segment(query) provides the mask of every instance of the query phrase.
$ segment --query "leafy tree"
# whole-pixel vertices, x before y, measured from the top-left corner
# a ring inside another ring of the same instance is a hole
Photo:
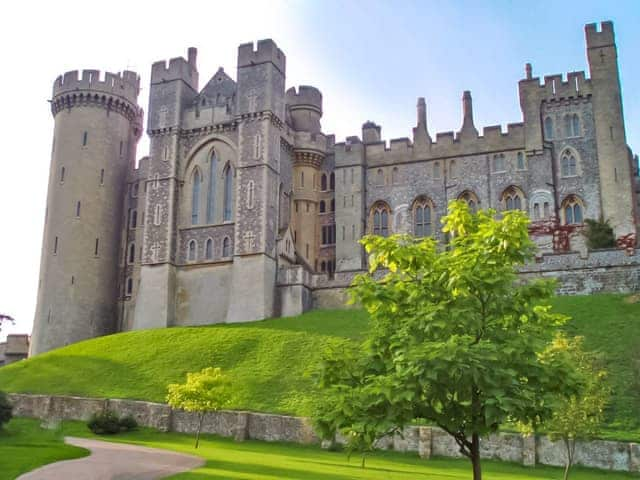
[[[589,219],[584,219],[587,226],[584,232],[584,234],[587,240],[587,247],[591,250],[615,247],[616,244],[614,232],[608,221],[601,217],[599,220]]]
[[[571,343],[566,337],[558,337],[552,346],[552,350],[569,351],[577,370],[582,376],[582,386],[576,394],[569,397],[560,399],[554,408],[553,415],[541,427],[548,432],[552,440],[561,440],[565,448],[566,460],[564,480],[568,480],[570,471],[575,459],[576,440],[588,440],[594,437],[599,433],[599,429],[604,420],[604,411],[611,394],[610,388],[606,381],[607,373],[599,364],[597,356],[583,350],[583,337],[576,337]]]
[[[446,249],[440,249],[433,238],[416,239],[401,235],[389,237],[368,236],[361,240],[370,256],[370,273],[358,276],[351,287],[352,301],[361,303],[371,316],[372,327],[360,353],[346,355],[328,354],[319,373],[319,384],[324,393],[314,419],[320,433],[326,438],[337,431],[369,436],[400,429],[414,419],[421,418],[435,423],[454,438],[462,454],[471,460],[474,480],[481,480],[480,437],[496,431],[506,421],[538,422],[551,416],[551,399],[576,393],[579,382],[566,352],[542,355],[567,317],[552,312],[544,303],[553,293],[553,283],[541,280],[527,284],[518,281],[515,268],[531,258],[534,248],[527,234],[528,219],[522,211],[506,211],[499,219],[493,210],[472,213],[464,201],[450,203],[449,213],[443,220],[443,232],[451,238]]]
[[[2,324],[6,322],[7,323],[15,323],[15,320],[11,316],[3,314],[0,314],[0,332],[2,328]]]
[[[187,381],[183,384],[172,384],[168,385],[167,403],[172,407],[198,413],[198,426],[196,435],[195,448],[198,449],[200,434],[205,413],[218,411],[226,406],[231,398],[231,384],[220,368],[209,367],[194,373],[187,373]]]
[[[2,430],[4,424],[9,422],[13,416],[12,413],[13,407],[10,402],[6,394],[2,391],[0,391],[0,430]]]

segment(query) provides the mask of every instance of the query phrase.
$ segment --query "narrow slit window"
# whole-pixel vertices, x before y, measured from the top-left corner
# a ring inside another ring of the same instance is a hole
[[[76,205],[76,217],[78,218],[80,217],[81,207],[81,203],[79,200]]]
[[[99,254],[99,238],[96,238],[95,241],[94,256],[98,256]]]
[[[83,132],[82,142],[82,146],[86,146],[88,142],[88,132],[86,131]]]
[[[105,172],[104,169],[101,169],[100,176],[100,185],[104,185],[104,176]]]
[[[53,254],[57,254],[58,248],[58,237],[56,236],[54,240]]]
[[[65,179],[65,175],[66,171],[64,166],[61,167],[60,176],[60,183],[64,183]]]

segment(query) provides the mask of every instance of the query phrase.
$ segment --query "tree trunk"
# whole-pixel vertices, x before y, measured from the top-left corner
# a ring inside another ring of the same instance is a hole
[[[197,432],[196,434],[195,449],[197,449],[199,445],[199,441],[201,429],[203,424],[204,412],[201,412],[199,415]]]
[[[478,433],[473,433],[472,438],[470,455],[470,459],[472,463],[473,469],[473,480],[482,480],[480,457],[480,441]]]
[[[363,453],[361,460],[361,468],[365,469],[365,456]]]
[[[565,444],[567,456],[567,460],[564,472],[563,480],[568,480],[571,468],[574,460],[575,450],[575,439],[565,438]]]

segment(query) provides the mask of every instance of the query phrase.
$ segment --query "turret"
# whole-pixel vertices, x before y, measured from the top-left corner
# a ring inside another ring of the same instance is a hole
[[[55,123],[41,261],[39,289],[30,354],[38,354],[74,342],[110,333],[116,330],[120,233],[127,172],[134,162],[137,142],[142,130],[142,111],[137,104],[139,76],[127,70],[121,74],[106,73],[103,80],[98,70],[86,70],[79,76],[77,71],[67,73],[54,81],[51,107]]]
[[[322,94],[317,88],[309,86],[300,86],[297,92],[294,86],[286,91],[286,102],[288,106],[294,130],[299,131],[305,131],[314,134],[321,132],[320,120],[322,116]]]

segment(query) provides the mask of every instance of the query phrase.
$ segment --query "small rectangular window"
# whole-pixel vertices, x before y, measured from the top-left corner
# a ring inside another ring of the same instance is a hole
[[[82,145],[85,146],[87,145],[88,139],[88,132],[84,130],[82,140]]]
[[[54,255],[57,254],[58,246],[58,237],[56,236],[54,240],[54,244],[53,253]]]
[[[100,176],[100,185],[104,185],[104,173],[105,173],[104,169],[101,169]]]
[[[63,166],[61,167],[60,176],[60,183],[63,183],[65,179],[65,167]]]
[[[80,216],[81,207],[81,203],[82,202],[78,201],[76,207],[76,217],[79,218]]]
[[[123,153],[123,141],[120,141],[119,148],[119,153],[121,157]]]
[[[98,256],[99,252],[99,238],[96,238],[95,241],[94,255],[97,256]]]

